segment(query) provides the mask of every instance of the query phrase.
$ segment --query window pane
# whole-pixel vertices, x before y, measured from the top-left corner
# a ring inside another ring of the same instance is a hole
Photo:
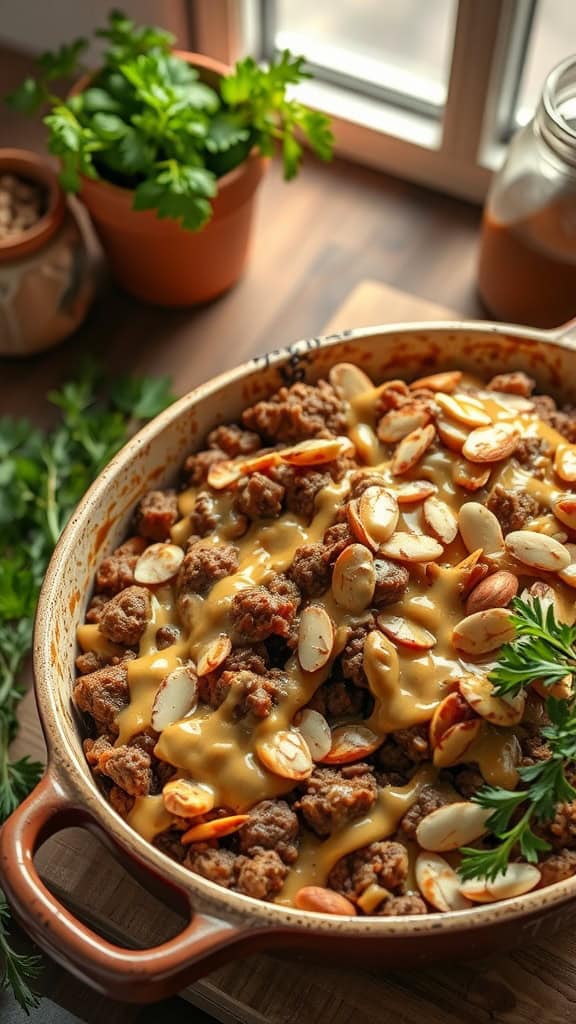
[[[434,106],[442,106],[446,97],[456,5],[455,0],[366,0],[277,0],[275,44],[278,49],[289,48],[294,52],[305,54],[309,62],[394,92],[408,94]]]
[[[536,13],[526,60],[522,74],[516,114],[517,121],[523,124],[527,122],[532,115],[542,90],[543,85],[549,71],[562,60],[576,52],[576,3],[572,0],[539,0]]]

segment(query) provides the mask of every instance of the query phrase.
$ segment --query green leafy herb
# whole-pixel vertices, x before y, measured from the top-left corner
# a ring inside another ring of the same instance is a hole
[[[513,853],[517,851],[529,862],[536,863],[540,853],[550,850],[550,844],[534,831],[534,827],[553,820],[557,804],[576,799],[576,790],[566,775],[566,766],[576,758],[576,698],[560,699],[549,697],[546,706],[549,723],[540,731],[550,750],[550,757],[519,769],[520,789],[512,791],[486,785],[474,796],[473,800],[492,812],[487,821],[487,827],[497,843],[486,849],[463,848],[459,872],[463,878],[482,877],[493,879],[505,870]],[[557,621],[553,604],[534,599],[514,599],[510,618],[516,629],[516,638],[501,647],[497,664],[489,676],[497,695],[510,696],[519,693],[537,680],[548,688],[568,676],[573,682],[576,671],[576,627]]]
[[[138,25],[120,11],[110,13],[107,27],[94,33],[105,42],[103,64],[84,91],[64,100],[52,94],[52,81],[78,74],[87,42],[80,39],[38,59],[38,78],[28,78],[7,100],[13,108],[30,115],[46,105],[50,108],[43,121],[49,128],[49,149],[61,160],[61,181],[66,191],[78,192],[83,176],[94,179],[102,178],[134,190],[134,209],[154,209],[160,218],[169,217],[190,230],[200,230],[212,214],[212,200],[217,192],[217,179],[244,161],[255,146],[263,155],[272,156],[277,147],[282,154],[285,180],[294,179],[300,168],[305,140],[320,159],[331,160],[333,140],[328,117],[305,107],[287,92],[309,76],[304,69],[304,58],[285,51],[268,67],[261,67],[250,57],[237,63],[233,73],[221,79],[216,89],[199,80],[198,71],[170,52],[174,37],[159,28]]]
[[[7,818],[35,785],[44,767],[26,757],[11,761],[9,747],[17,732],[17,708],[23,692],[19,681],[25,659],[30,651],[34,613],[39,589],[52,550],[75,505],[103,467],[134,431],[172,402],[168,378],[121,377],[108,382],[93,364],[86,364],[78,377],[47,396],[60,411],[60,422],[46,435],[24,420],[0,419],[0,823]],[[24,1010],[37,1005],[27,983],[37,974],[38,958],[21,957],[10,948],[6,927],[9,913],[0,891],[0,959],[2,963],[1,985],[10,988]]]

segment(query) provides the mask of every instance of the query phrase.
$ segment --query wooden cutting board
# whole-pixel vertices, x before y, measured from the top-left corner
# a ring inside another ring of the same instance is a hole
[[[390,1021],[401,1024],[478,1024],[493,1021],[509,1024],[562,1024],[576,1020],[576,938],[567,931],[508,955],[463,965],[450,965],[416,973],[386,971],[386,964],[376,970],[347,970],[297,961],[260,955],[227,965],[183,992],[184,997],[225,1024],[380,1024]],[[79,829],[70,829],[52,838],[38,854],[37,861],[43,879],[79,917],[114,941],[134,947],[153,945],[176,933],[183,921],[153,898],[122,870],[93,836]],[[339,329],[396,321],[455,318],[448,309],[369,280],[358,285],[326,325],[326,334]],[[32,693],[28,693],[21,706],[21,731],[15,746],[19,755],[44,756],[44,746]]]

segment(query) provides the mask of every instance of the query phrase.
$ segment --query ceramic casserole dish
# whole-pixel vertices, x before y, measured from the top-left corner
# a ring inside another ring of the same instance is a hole
[[[536,379],[539,390],[576,402],[576,334],[568,329],[551,333],[507,325],[441,322],[395,325],[348,331],[322,339],[308,339],[253,360],[197,388],[160,415],[127,444],[95,481],[67,526],[52,557],[40,597],[36,621],[34,655],[36,697],[48,748],[48,766],[43,780],[2,829],[0,840],[1,882],[18,918],[39,945],[69,970],[110,996],[143,1002],[164,997],[229,959],[243,957],[260,949],[303,952],[325,959],[413,968],[432,961],[478,956],[535,939],[546,924],[558,930],[576,915],[576,877],[501,903],[463,911],[396,918],[341,918],[263,902],[224,889],[177,864],[142,838],[112,809],[96,787],[84,757],[80,725],[71,701],[77,629],[89,598],[96,564],[124,539],[135,503],[147,489],[173,483],[183,460],[215,425],[237,418],[246,406],[295,380],[317,381],[335,362],[351,362],[363,368],[377,382],[394,377],[410,378],[454,366],[486,377],[520,368]],[[189,922],[180,934],[156,948],[136,952],[111,945],[74,918],[44,886],[33,864],[34,853],[46,838],[70,824],[93,828],[142,883],[188,914]]]

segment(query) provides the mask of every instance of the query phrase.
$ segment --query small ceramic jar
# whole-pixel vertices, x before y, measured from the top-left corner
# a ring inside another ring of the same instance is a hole
[[[84,233],[75,213],[65,199],[56,174],[45,160],[31,152],[14,149],[0,149],[0,176],[9,175],[42,188],[45,196],[45,207],[39,219],[29,227],[24,227],[17,233],[0,236],[0,356],[23,356],[49,348],[70,335],[83,321],[95,291],[95,271]]]

